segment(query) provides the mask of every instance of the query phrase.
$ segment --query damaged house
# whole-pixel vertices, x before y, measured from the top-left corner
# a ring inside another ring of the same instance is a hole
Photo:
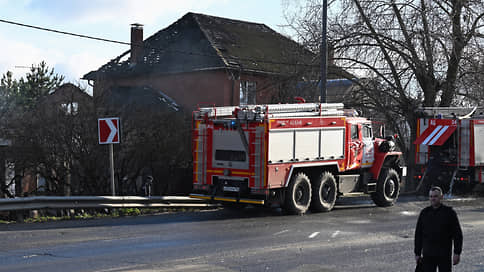
[[[318,97],[313,92],[317,87],[310,88],[309,97],[303,94],[300,82],[305,78],[319,78],[319,57],[294,41],[276,32],[264,24],[228,19],[190,12],[169,26],[144,39],[142,24],[131,24],[131,48],[97,69],[84,75],[83,79],[93,86],[93,97],[99,117],[121,116],[121,144],[115,147],[117,176],[119,191],[136,192],[145,179],[152,177],[155,195],[190,191],[191,181],[191,151],[190,133],[191,127],[191,112],[201,106],[223,106],[274,103],[294,103],[293,96],[304,96],[314,101]],[[348,74],[332,65],[328,75],[328,79],[338,79]]]

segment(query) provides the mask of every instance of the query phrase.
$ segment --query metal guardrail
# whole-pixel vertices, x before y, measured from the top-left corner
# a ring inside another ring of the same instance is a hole
[[[38,196],[36,197],[24,197],[4,199],[0,199],[0,211],[34,210],[39,209],[58,209],[103,208],[194,208],[217,207],[217,204],[211,204],[204,200],[181,196],[157,196],[149,197],[127,196],[73,196],[67,197],[45,196]]]

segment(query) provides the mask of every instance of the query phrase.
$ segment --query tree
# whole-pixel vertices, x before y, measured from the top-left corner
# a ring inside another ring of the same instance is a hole
[[[64,77],[59,75],[55,74],[53,69],[49,70],[45,62],[41,62],[38,66],[31,65],[30,71],[25,77],[18,80],[14,79],[10,71],[3,75],[0,81],[0,117],[2,133],[2,137],[12,140],[19,136],[18,131],[13,128],[18,127],[25,119],[24,117],[35,104],[40,99],[62,83]],[[20,189],[20,186],[16,186],[16,189]],[[19,180],[19,176],[17,175],[16,179]],[[8,149],[12,151],[13,147]],[[20,166],[16,169],[22,169]]]
[[[153,88],[146,86],[129,87],[125,86],[114,86],[104,90],[103,95],[97,98],[96,102],[99,116],[116,116],[121,118],[121,143],[114,146],[115,166],[115,174],[118,186],[118,193],[124,195],[142,194],[142,187],[147,180],[152,178],[153,194],[165,194],[188,193],[191,189],[191,145],[190,140],[191,122],[178,106],[170,103],[169,99]],[[107,160],[100,163],[108,170]]]
[[[17,110],[27,110],[34,106],[39,99],[47,95],[61,85],[64,79],[64,76],[55,73],[53,68],[49,69],[46,63],[43,61],[36,66],[32,65],[29,73],[26,74],[25,78],[21,78],[18,80],[12,78],[12,73],[9,71],[3,75],[0,83],[0,87],[2,90],[2,96],[14,99]]]
[[[35,131],[25,138],[40,148],[39,153],[43,156],[37,161],[41,163],[36,169],[46,180],[48,187],[52,193],[69,195],[74,194],[87,194],[92,195],[109,193],[108,186],[99,182],[103,176],[103,171],[99,166],[102,162],[107,160],[107,155],[102,152],[97,141],[97,122],[93,100],[85,91],[71,84],[64,84],[53,93],[41,100],[34,109],[34,115],[31,126],[35,126]],[[34,116],[42,116],[41,119]]]
[[[484,96],[484,77],[482,76],[484,73],[484,59],[474,58],[475,59],[466,60],[466,65],[470,68],[467,68],[465,72],[461,77],[458,87],[458,96],[463,98],[462,100],[456,101],[455,105],[458,106],[478,105],[483,106]],[[484,51],[483,47],[480,51]]]
[[[130,106],[130,109],[122,109],[120,115],[123,121],[123,141],[117,154],[118,167],[121,177],[129,177],[127,184],[123,184],[127,193],[134,193],[128,189],[135,189],[136,193],[141,194],[140,190],[148,178],[153,178],[153,193],[158,194],[188,193],[191,189],[191,157],[190,128],[191,122],[182,113],[156,107],[135,111]],[[131,184],[141,177],[141,184]]]
[[[33,66],[25,77],[18,80],[12,79],[12,75],[9,71],[3,76],[1,81],[2,99],[10,101],[4,124],[7,132],[6,137],[12,141],[12,145],[8,149],[8,157],[15,162],[16,176],[22,179],[30,179],[35,180],[38,176],[45,180],[45,190],[47,194],[55,194],[62,195],[71,193],[71,188],[75,188],[75,193],[93,194],[103,192],[97,182],[101,174],[98,165],[104,154],[99,154],[97,142],[96,118],[94,106],[91,97],[72,84],[65,84],[61,85],[64,77],[55,73],[53,69],[49,69],[45,62],[41,62],[38,66]],[[74,181],[78,186],[73,186],[70,181]]]
[[[470,74],[476,74],[471,64],[484,59],[484,53],[481,48],[484,37],[481,32],[484,27],[484,2],[475,0],[404,0],[382,1],[343,0],[330,2],[330,11],[328,18],[328,39],[334,50],[334,58],[337,63],[360,77],[357,83],[360,87],[351,101],[344,101],[352,106],[373,110],[383,115],[401,135],[407,135],[406,125],[412,133],[410,139],[415,139],[416,127],[416,109],[421,106],[450,106],[456,99],[458,95],[465,95],[463,80]],[[289,25],[299,40],[317,49],[321,36],[320,19],[321,6],[319,1],[309,0],[303,5],[297,5],[296,13],[287,14]],[[403,141],[399,143],[407,155],[410,165],[412,162],[412,141]],[[293,2],[283,1],[289,7]]]

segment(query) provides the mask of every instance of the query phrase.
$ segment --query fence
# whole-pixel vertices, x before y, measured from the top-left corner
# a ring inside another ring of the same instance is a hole
[[[66,197],[44,196],[26,197],[18,198],[0,199],[0,211],[36,210],[39,209],[70,209],[93,208],[193,208],[216,207],[218,204],[211,204],[201,199],[196,199],[188,197],[178,196],[159,196],[149,197],[127,196],[76,196]]]

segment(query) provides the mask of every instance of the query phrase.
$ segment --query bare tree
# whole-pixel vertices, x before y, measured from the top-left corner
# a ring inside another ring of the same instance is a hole
[[[119,116],[121,121],[121,143],[115,147],[115,169],[119,193],[124,195],[143,194],[142,186],[149,180],[153,187],[153,194],[165,194],[188,193],[191,189],[191,144],[190,139],[191,121],[177,106],[172,104],[158,91],[146,86],[136,87],[127,87],[117,86],[106,90],[103,95],[95,102],[103,107],[97,107],[99,116]],[[102,163],[100,167],[104,166],[108,169],[106,163]]]
[[[328,39],[334,50],[334,61],[360,78],[357,82],[360,86],[352,100],[344,101],[352,106],[371,109],[384,115],[401,135],[407,134],[401,123],[393,120],[403,120],[410,128],[411,134],[409,138],[414,139],[416,130],[416,109],[420,106],[450,106],[456,99],[457,95],[465,94],[462,88],[465,75],[476,73],[472,64],[484,58],[482,49],[484,22],[484,2],[475,0],[398,0],[386,1],[343,0],[330,2],[330,11],[328,17]],[[288,0],[283,2],[293,13],[287,12],[288,24],[299,40],[317,49],[321,36],[321,4],[319,0],[309,0],[300,6]],[[407,155],[412,154],[413,145],[409,141],[399,143]],[[411,164],[413,156],[407,156]]]
[[[484,77],[482,76],[484,73],[484,60],[481,55],[474,58],[464,60],[467,68],[460,76],[458,83],[458,96],[463,98],[455,103],[456,106],[461,106],[478,105],[482,106],[484,99]],[[483,43],[480,50],[484,52]]]

